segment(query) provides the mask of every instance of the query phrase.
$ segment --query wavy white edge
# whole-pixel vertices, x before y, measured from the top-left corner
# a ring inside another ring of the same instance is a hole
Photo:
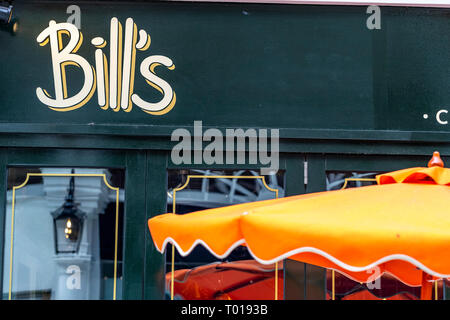
[[[405,261],[414,265],[428,274],[440,278],[450,278],[450,274],[442,274],[434,271],[415,259],[405,254],[394,254],[383,257],[368,265],[361,267],[357,267],[349,265],[343,262],[322,250],[312,247],[301,247],[287,252],[270,260],[265,260],[261,259],[254,254],[247,242],[246,246],[251,256],[258,262],[262,264],[273,264],[288,258],[291,256],[302,253],[313,253],[323,257],[340,267],[351,272],[361,272],[366,271],[386,262],[397,260]],[[241,239],[233,243],[224,254],[220,255],[215,252],[201,239],[196,239],[190,248],[186,251],[182,250],[178,243],[171,237],[167,237],[164,241],[161,249],[155,244],[156,249],[161,253],[163,253],[168,243],[170,243],[175,246],[180,255],[184,257],[190,254],[197,245],[201,245],[212,254],[219,259],[223,259],[229,255],[235,248],[245,243],[245,239]],[[339,272],[341,270],[335,270]]]
[[[199,239],[195,240],[191,247],[186,251],[182,250],[181,248],[175,240],[171,237],[167,237],[164,241],[161,249],[155,244],[156,249],[161,253],[163,253],[168,243],[170,243],[176,247],[180,255],[184,257],[190,254],[195,247],[200,244],[201,245],[206,248],[209,252],[219,259],[223,259],[229,255],[235,248],[245,243],[245,239],[241,239],[232,244],[227,250],[224,254],[220,255],[214,252],[203,240]]]

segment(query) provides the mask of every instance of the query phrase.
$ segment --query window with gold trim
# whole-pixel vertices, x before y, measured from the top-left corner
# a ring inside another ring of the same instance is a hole
[[[83,168],[35,168],[9,167],[8,175],[7,206],[6,210],[3,279],[3,299],[120,299],[122,283],[122,247],[123,235],[124,170],[119,169]]]
[[[229,300],[254,299],[273,299],[276,294],[278,299],[283,299],[283,281],[282,262],[275,265],[262,265],[253,260],[245,246],[240,246],[235,249],[224,259],[220,260],[199,244],[189,255],[183,257],[169,244],[166,249],[166,298],[172,299]],[[258,171],[250,170],[169,170],[168,174],[167,211],[177,214],[187,214],[200,210],[280,197],[284,197],[284,172],[280,171],[275,175],[261,176]]]

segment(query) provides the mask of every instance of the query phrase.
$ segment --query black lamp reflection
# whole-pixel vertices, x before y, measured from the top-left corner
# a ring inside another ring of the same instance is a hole
[[[77,253],[80,246],[83,223],[85,217],[85,213],[77,208],[78,205],[74,202],[74,176],[72,176],[70,180],[70,184],[67,196],[66,196],[64,204],[58,209],[51,213],[54,221],[55,245],[56,254],[65,253]]]

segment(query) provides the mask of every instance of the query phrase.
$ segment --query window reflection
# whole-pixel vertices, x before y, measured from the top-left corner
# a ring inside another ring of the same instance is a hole
[[[174,299],[229,300],[254,299],[274,299],[275,285],[275,265],[262,265],[253,260],[245,246],[238,247],[225,259],[219,260],[202,246],[198,246],[187,256],[182,258],[175,249],[174,266]],[[173,190],[185,185],[188,175],[214,176],[214,178],[205,178],[191,179],[184,189],[176,192],[176,214],[184,214],[210,208],[214,208],[236,204],[276,198],[275,193],[267,188],[261,179],[239,179],[238,176],[259,176],[259,172],[248,170],[169,170],[168,175],[168,212],[173,212]],[[276,175],[266,176],[265,181],[270,188],[278,190],[278,197],[284,197],[284,173],[279,171]],[[168,244],[166,252],[166,298],[170,299],[171,283],[172,247]],[[283,264],[278,262],[278,298],[283,299]],[[235,178],[226,178],[222,176],[232,176]]]
[[[117,300],[121,298],[123,201],[124,195],[124,170],[119,170],[76,168],[9,168],[5,230],[5,239],[3,285],[3,299],[112,299],[115,291]],[[114,191],[104,182],[115,181]],[[116,218],[118,218],[117,240],[115,234]],[[119,211],[115,210],[118,201]],[[120,193],[117,199],[117,187]],[[117,244],[117,250],[111,250]]]
[[[369,180],[371,179],[375,179],[375,176],[383,172],[339,172],[331,171],[326,174],[326,191],[338,190],[344,188],[349,188],[365,186],[371,185],[375,184],[375,181],[365,181],[365,179]],[[348,180],[346,183],[346,179],[355,179],[353,180]]]
[[[362,283],[355,281],[336,271],[335,274],[335,299],[338,300],[420,300],[420,287],[412,287],[405,284],[389,274],[384,274],[375,280],[368,283]],[[327,299],[331,299],[332,293],[332,271],[327,269]],[[442,281],[438,289],[442,294]]]

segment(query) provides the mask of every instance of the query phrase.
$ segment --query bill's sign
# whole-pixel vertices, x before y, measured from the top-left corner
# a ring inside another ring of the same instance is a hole
[[[97,88],[98,105],[105,110],[109,108],[115,111],[122,110],[126,112],[131,111],[134,104],[145,112],[154,115],[161,115],[170,111],[176,103],[176,96],[174,91],[166,81],[156,75],[155,68],[161,65],[173,70],[175,66],[170,58],[160,55],[152,55],[144,59],[140,65],[140,72],[148,84],[162,94],[162,99],[157,102],[150,102],[143,99],[137,94],[133,92],[135,75],[136,50],[145,51],[150,47],[151,39],[145,30],[138,30],[132,18],[126,19],[124,37],[122,35],[122,25],[115,16],[110,22],[109,64],[103,49],[107,45],[107,41],[101,37],[96,37],[91,40],[91,44],[96,47],[95,54],[95,67],[90,65],[88,61],[77,53],[83,42],[83,36],[76,26],[70,23],[57,23],[53,20],[49,22],[49,26],[38,35],[37,41],[41,46],[50,45],[52,61],[54,84],[54,98],[47,91],[39,86],[36,90],[36,94],[39,100],[53,110],[58,111],[70,111],[82,107],[91,99]],[[84,73],[84,83],[81,88],[76,94],[68,96],[65,66],[74,65]],[[68,37],[67,44],[63,44],[63,35]]]

